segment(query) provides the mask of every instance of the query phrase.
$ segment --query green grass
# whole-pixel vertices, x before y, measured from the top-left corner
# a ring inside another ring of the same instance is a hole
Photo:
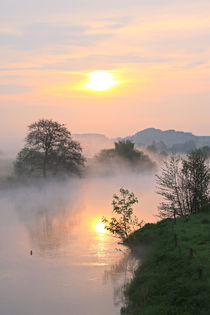
[[[182,315],[205,315],[210,314],[210,213],[198,214],[190,216],[188,222],[184,217],[176,220],[176,225],[171,218],[161,221],[156,224],[147,224],[141,229],[137,231],[128,238],[128,245],[135,251],[143,245],[147,245],[148,249],[147,254],[136,271],[135,276],[127,288],[125,292],[127,303],[126,307],[122,309],[122,314],[143,315],[171,315],[175,314]],[[177,248],[175,244],[175,232],[177,236]],[[189,254],[192,247],[193,257]],[[199,275],[199,269],[202,269],[202,275]]]

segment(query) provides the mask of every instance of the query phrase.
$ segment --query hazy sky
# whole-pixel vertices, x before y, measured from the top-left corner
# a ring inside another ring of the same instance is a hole
[[[5,135],[10,146],[24,137],[27,125],[40,118],[51,118],[66,124],[72,133],[103,133],[111,137],[128,135],[145,128],[150,127],[191,131],[198,135],[210,135],[210,0],[205,0],[103,0],[9,0],[0,2],[0,145],[5,147]],[[113,88],[102,93],[80,88],[88,80],[88,73],[95,70],[110,70],[120,83]]]

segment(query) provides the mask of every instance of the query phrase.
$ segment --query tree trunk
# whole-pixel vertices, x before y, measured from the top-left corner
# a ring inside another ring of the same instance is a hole
[[[47,163],[48,151],[46,150],[45,152],[43,164],[43,176],[45,179],[46,175],[46,169]]]

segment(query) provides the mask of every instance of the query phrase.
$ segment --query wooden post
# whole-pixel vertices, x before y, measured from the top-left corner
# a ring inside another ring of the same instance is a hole
[[[201,280],[203,275],[203,269],[202,265],[200,265],[198,271],[199,276],[199,280]]]
[[[176,223],[176,212],[174,208],[174,214],[173,212],[174,217],[174,221],[173,221],[175,225]]]
[[[176,249],[178,243],[177,240],[177,234],[175,232],[174,236],[175,246]]]

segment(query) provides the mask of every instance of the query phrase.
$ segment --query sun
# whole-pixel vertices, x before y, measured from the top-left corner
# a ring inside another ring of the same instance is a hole
[[[96,225],[96,232],[101,233],[106,233],[106,229],[104,228],[104,224],[102,222],[98,222]]]
[[[111,71],[103,70],[97,70],[90,73],[89,74],[89,78],[85,85],[86,87],[86,88],[97,91],[104,91],[110,89],[119,83],[115,78],[112,72]]]

